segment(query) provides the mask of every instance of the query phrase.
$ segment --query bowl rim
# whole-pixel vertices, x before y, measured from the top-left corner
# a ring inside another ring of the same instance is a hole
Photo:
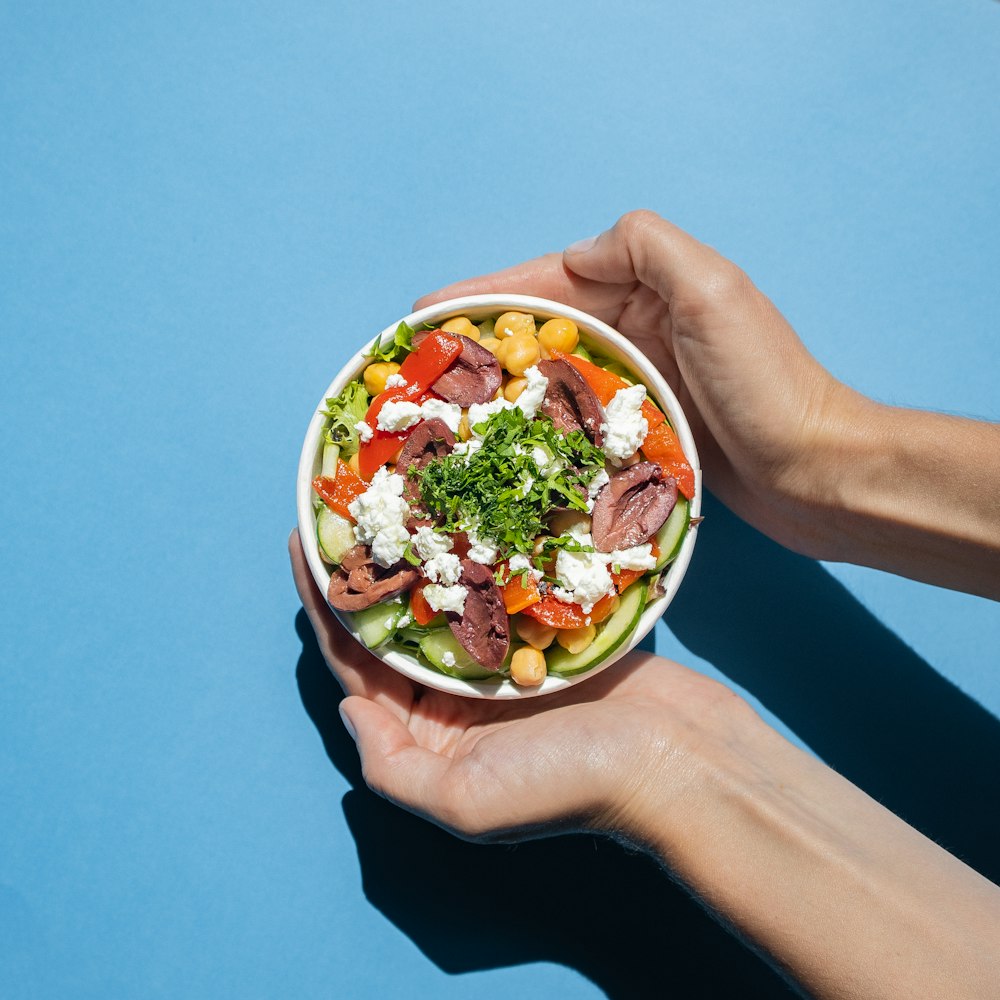
[[[702,475],[697,449],[687,420],[673,391],[653,364],[621,334],[591,314],[555,300],[515,293],[491,293],[453,297],[408,313],[383,329],[380,337],[392,336],[401,321],[415,328],[428,321],[441,322],[450,317],[478,313],[484,316],[501,310],[512,309],[533,313],[536,317],[563,317],[573,320],[585,337],[612,349],[606,353],[624,360],[663,406],[695,474],[695,495],[690,504],[690,518],[698,518],[701,509]],[[698,532],[697,521],[689,526],[678,554],[665,576],[664,593],[646,606],[634,631],[627,641],[594,668],[568,677],[548,676],[541,686],[522,689],[509,680],[467,680],[446,675],[420,663],[416,658],[395,649],[368,651],[398,672],[423,685],[459,696],[500,700],[536,697],[565,690],[602,672],[634,648],[650,632],[670,604],[683,579],[692,556]],[[320,461],[320,442],[326,418],[323,413],[327,398],[337,396],[349,382],[358,377],[368,362],[372,339],[366,341],[331,381],[314,410],[305,436],[298,466],[296,492],[298,529],[309,569],[325,600],[331,574],[319,554],[311,485]],[[361,645],[365,646],[345,614],[331,608],[336,617]]]

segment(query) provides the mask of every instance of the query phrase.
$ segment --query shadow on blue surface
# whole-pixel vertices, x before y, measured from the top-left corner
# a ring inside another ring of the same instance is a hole
[[[761,699],[832,765],[895,811],[995,881],[1000,873],[1000,805],[991,794],[996,759],[1000,759],[1000,722],[944,679],[867,611],[817,563],[786,552],[710,501],[697,555],[669,615],[671,626],[686,646]],[[470,845],[388,804],[365,788],[354,746],[335,711],[341,692],[324,664],[304,612],[295,622],[304,647],[296,671],[301,698],[333,765],[354,785],[342,803],[357,844],[366,897],[445,972],[454,974],[539,961],[559,962],[580,972],[615,999],[661,996],[667,989],[686,998],[736,996],[745,998],[790,996],[790,988],[646,858],[594,837],[564,836],[511,847]]]

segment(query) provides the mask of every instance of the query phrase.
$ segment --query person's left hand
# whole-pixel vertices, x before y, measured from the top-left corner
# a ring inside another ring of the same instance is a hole
[[[658,809],[676,807],[716,755],[729,755],[735,735],[762,722],[747,704],[723,685],[662,658],[633,652],[604,672],[558,694],[518,700],[470,699],[436,691],[410,681],[361,647],[332,614],[309,572],[297,531],[292,533],[289,546],[295,582],[325,658],[347,695],[340,710],[358,745],[365,781],[379,794],[469,840],[506,841],[570,830],[616,832],[643,842],[649,801],[655,799]]]

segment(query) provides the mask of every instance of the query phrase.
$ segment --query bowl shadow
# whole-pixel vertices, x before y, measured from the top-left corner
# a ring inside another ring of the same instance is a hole
[[[709,498],[695,556],[667,618],[682,643],[759,698],[841,773],[993,880],[1000,876],[1000,804],[990,793],[995,787],[995,761],[1000,758],[1000,722],[929,666],[873,616],[819,564],[779,548]],[[542,961],[561,963],[587,977],[612,998],[654,998],[669,989],[683,997],[788,997],[793,990],[649,859],[599,837],[561,836],[511,847],[470,845],[384,801],[365,787],[354,745],[338,717],[341,691],[324,663],[304,611],[294,621],[303,646],[295,674],[303,704],[332,763],[352,786],[342,800],[346,819],[356,841],[365,896],[443,971],[454,974]],[[651,634],[639,647],[653,649]]]

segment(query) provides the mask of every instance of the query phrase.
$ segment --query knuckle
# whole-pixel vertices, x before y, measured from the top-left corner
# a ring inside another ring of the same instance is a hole
[[[619,219],[617,225],[629,241],[639,238],[660,222],[662,217],[650,209],[637,209],[628,212]]]

